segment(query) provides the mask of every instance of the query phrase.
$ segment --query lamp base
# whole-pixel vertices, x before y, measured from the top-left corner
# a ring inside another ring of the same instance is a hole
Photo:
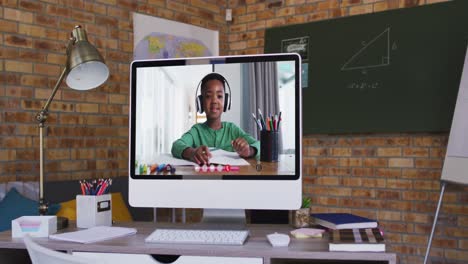
[[[59,216],[57,218],[57,230],[61,230],[67,228],[69,224],[69,222],[68,218]]]
[[[48,211],[48,203],[45,202],[44,198],[40,198],[39,200],[39,204],[38,209],[39,215],[44,216],[42,215],[47,215]]]
[[[48,214],[48,205],[43,198],[40,198],[39,203],[39,215],[43,216]],[[68,222],[69,224],[68,218],[59,216],[57,218],[57,230],[60,230],[68,227]]]

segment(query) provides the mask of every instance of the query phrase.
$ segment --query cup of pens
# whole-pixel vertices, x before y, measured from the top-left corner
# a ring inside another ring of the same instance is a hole
[[[278,146],[279,132],[277,131],[262,130],[260,134],[260,159],[261,161],[270,162],[278,162]]]
[[[261,111],[262,110],[258,109],[258,119],[253,112],[252,115],[253,118],[260,131],[260,160],[268,162],[278,162],[278,150],[279,136],[281,117],[281,112],[278,113],[280,114],[268,115],[265,119]]]
[[[111,195],[109,192],[110,180],[99,180],[91,183],[85,182],[87,181],[80,182],[82,193],[82,195],[76,195],[77,228],[88,228],[96,226],[112,226],[112,214]]]

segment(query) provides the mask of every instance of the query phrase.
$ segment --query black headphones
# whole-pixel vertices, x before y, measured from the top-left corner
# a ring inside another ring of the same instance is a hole
[[[223,85],[225,91],[226,91],[226,86],[228,87],[229,93],[225,92],[224,100],[224,105],[223,112],[225,112],[230,109],[231,105],[231,97],[230,99],[231,90],[228,81],[220,74],[214,72],[208,74],[204,77],[202,79],[198,85],[196,91],[196,98],[195,100],[197,112],[201,113],[200,114],[204,112],[203,107],[203,95],[197,95],[200,87],[204,87],[208,81],[212,80],[216,80],[220,81]]]

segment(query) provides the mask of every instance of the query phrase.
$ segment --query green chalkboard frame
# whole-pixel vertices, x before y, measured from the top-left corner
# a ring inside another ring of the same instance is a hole
[[[297,52],[302,56],[304,73],[303,96],[303,134],[320,133],[418,132],[442,132],[450,129],[468,38],[468,16],[461,10],[468,10],[467,1],[455,1],[381,12],[267,29],[265,35],[265,53],[288,52]]]

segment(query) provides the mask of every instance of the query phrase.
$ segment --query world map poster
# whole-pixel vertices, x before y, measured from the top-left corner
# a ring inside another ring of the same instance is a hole
[[[151,59],[179,58],[188,57],[198,57],[217,56],[219,52],[218,31],[203,28],[187,24],[151,16],[133,13],[134,33],[134,60]]]

